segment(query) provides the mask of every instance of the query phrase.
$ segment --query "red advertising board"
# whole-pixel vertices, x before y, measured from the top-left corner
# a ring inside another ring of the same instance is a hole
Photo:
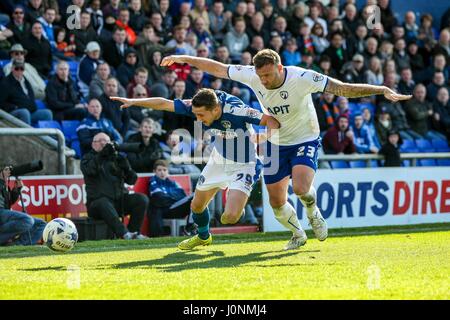
[[[86,196],[84,180],[81,175],[71,176],[45,176],[23,177],[24,186],[22,189],[22,198],[25,209],[30,214],[48,221],[58,217],[64,217],[68,218],[75,217],[82,217],[87,215],[87,211],[85,206],[86,200]],[[148,195],[148,184],[151,174],[140,174],[138,180],[135,185],[129,187],[130,192],[139,192]],[[190,177],[187,175],[176,175],[169,177],[181,185],[188,195],[191,193]],[[12,207],[13,210],[22,211],[22,207],[20,199]]]

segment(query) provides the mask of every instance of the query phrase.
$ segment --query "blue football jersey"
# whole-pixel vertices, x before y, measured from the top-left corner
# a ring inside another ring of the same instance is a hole
[[[263,115],[260,111],[247,106],[238,98],[225,92],[219,90],[215,90],[219,103],[222,108],[222,114],[220,118],[216,120],[209,126],[203,125],[203,129],[211,134],[214,146],[218,153],[228,160],[241,163],[256,162],[256,145],[249,140],[254,131],[251,124],[259,125]],[[175,113],[196,118],[195,114],[192,111],[192,106],[188,105],[181,100],[174,99]]]

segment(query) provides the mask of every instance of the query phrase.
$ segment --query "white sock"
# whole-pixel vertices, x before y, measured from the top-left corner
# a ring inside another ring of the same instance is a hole
[[[312,217],[315,211],[316,207],[316,190],[312,185],[310,189],[305,195],[299,196],[298,197],[303,205],[305,207],[308,218]]]
[[[294,235],[299,236],[303,236],[304,232],[297,217],[296,211],[295,210],[288,201],[284,205],[278,208],[273,208],[275,214],[275,218],[285,227],[293,232]]]

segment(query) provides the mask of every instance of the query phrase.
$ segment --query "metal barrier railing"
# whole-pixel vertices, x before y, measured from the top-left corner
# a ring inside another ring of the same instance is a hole
[[[66,174],[66,169],[65,146],[65,138],[63,133],[58,129],[45,129],[23,128],[0,128],[0,136],[57,136],[58,168],[59,174]]]
[[[371,160],[384,160],[384,156],[376,154],[359,154],[341,155],[321,154],[318,160],[319,162],[340,160],[347,161],[354,161],[363,160],[367,162],[367,166],[370,167],[371,165]],[[401,153],[400,156],[402,160],[411,160],[411,166],[417,166],[417,159],[450,159],[450,152],[439,152],[437,153]],[[206,163],[210,157],[171,157],[171,162],[179,164],[182,163],[188,163],[199,164]]]

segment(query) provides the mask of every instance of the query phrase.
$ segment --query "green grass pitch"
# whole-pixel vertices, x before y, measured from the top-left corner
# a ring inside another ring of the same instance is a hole
[[[55,254],[45,247],[0,247],[0,299],[238,299],[450,299],[450,223],[401,227],[385,227],[345,230],[330,230],[329,238],[324,242],[319,242],[308,232],[309,242],[298,251],[281,251],[289,237],[288,233],[263,233],[215,236],[213,245],[188,252],[179,251],[175,244],[183,238],[163,238],[138,241],[117,240],[79,243],[69,254]]]

